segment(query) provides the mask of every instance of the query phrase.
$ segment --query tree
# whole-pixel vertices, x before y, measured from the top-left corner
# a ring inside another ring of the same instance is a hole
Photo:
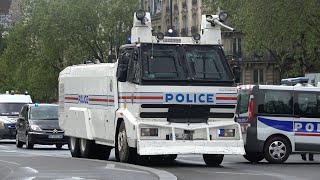
[[[213,0],[205,0],[210,9],[218,7],[232,14],[231,20],[235,27],[242,32],[243,32],[245,40],[245,50],[249,53],[256,53],[262,55],[266,53],[270,54],[274,60],[277,60],[280,71],[286,76],[294,76],[303,75],[307,72],[313,71],[318,69],[320,65],[316,60],[319,60],[319,55],[315,52],[319,52],[320,30],[320,2],[316,0],[301,1],[297,0],[279,0],[275,1],[255,0],[218,0],[218,3],[212,4]]]
[[[36,100],[42,102],[52,102],[57,100],[58,96],[58,78],[59,72],[67,66],[82,63],[88,60],[106,62],[110,51],[116,53],[119,47],[126,42],[127,36],[130,32],[130,28],[132,25],[132,18],[134,11],[138,9],[138,2],[133,2],[129,0],[37,0],[19,0],[21,6],[21,20],[10,29],[7,39],[7,45],[0,59],[0,73],[5,72],[6,77],[4,82],[0,81],[1,91],[13,89],[22,91],[27,89]]]

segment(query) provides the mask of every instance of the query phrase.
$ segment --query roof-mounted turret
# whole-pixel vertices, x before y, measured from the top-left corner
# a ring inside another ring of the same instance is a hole
[[[152,36],[151,18],[150,13],[146,12],[142,10],[138,10],[134,15],[133,26],[131,32],[131,43],[142,43],[140,42],[149,43],[175,44],[221,44],[221,26],[228,29],[234,31],[234,29],[222,23],[229,17],[226,12],[222,12],[218,15],[202,15],[201,32],[200,34],[195,34],[191,37],[170,37],[164,36],[164,34],[160,32],[157,33],[156,36]]]

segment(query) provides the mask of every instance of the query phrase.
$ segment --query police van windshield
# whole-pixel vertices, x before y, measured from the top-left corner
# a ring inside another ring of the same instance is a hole
[[[240,90],[240,92],[238,96],[238,99],[236,113],[238,114],[242,114],[248,112],[249,100],[250,95],[250,91],[248,90]]]
[[[21,109],[24,104],[25,106],[25,103],[0,103],[0,115],[3,116],[18,116]]]
[[[204,81],[209,82],[233,82],[233,77],[226,61],[223,55],[222,49],[217,46],[191,45],[185,45],[143,44],[141,53],[142,67],[142,74],[143,80],[149,80],[163,82],[167,81],[188,82],[200,82]]]

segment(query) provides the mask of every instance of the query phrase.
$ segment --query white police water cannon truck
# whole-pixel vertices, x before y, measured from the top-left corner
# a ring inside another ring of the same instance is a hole
[[[239,124],[234,121],[234,117],[237,100],[237,90],[234,76],[225,57],[221,44],[221,26],[231,29],[220,22],[226,19],[226,14],[202,16],[202,24],[201,35],[197,34],[192,37],[165,37],[161,32],[152,37],[152,32],[150,14],[140,10],[135,13],[130,44],[122,45],[117,63],[108,63],[76,65],[65,68],[59,75],[59,120],[60,126],[70,138],[69,146],[72,157],[93,158],[105,159],[109,157],[111,148],[115,148],[116,160],[132,163],[140,158],[173,160],[180,154],[202,154],[207,165],[215,166],[221,164],[224,154],[244,154],[244,147]]]

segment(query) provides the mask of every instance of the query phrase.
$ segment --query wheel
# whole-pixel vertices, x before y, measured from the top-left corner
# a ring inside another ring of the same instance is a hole
[[[255,163],[257,163],[264,159],[264,157],[263,153],[246,153],[246,155],[244,155],[244,158],[249,161]]]
[[[93,151],[94,147],[93,148],[94,142],[91,140],[89,140],[81,138],[80,141],[80,156],[83,158],[92,158]]]
[[[69,137],[68,147],[70,151],[72,157],[81,157],[80,154],[79,139],[75,137]]]
[[[33,149],[34,145],[31,141],[31,140],[28,134],[27,133],[26,140],[26,145],[27,149]]]
[[[135,163],[135,160],[136,162],[138,156],[135,148],[130,148],[127,141],[127,136],[124,122],[121,122],[117,136],[116,149],[116,153],[118,153],[119,159],[120,162],[131,163]]]
[[[57,144],[55,145],[57,149],[61,149],[63,145],[64,144]]]
[[[269,163],[274,163],[278,164],[283,163],[287,160],[291,152],[291,146],[289,142],[285,138],[281,137],[272,137],[274,138],[270,138],[265,144],[264,149],[264,155],[266,159]]]
[[[217,154],[203,154],[203,158],[205,162],[207,165],[208,166],[218,166],[222,163],[224,156],[225,155]]]
[[[18,132],[16,135],[16,147],[18,148],[22,148],[23,146],[23,141],[22,143],[19,139]]]

